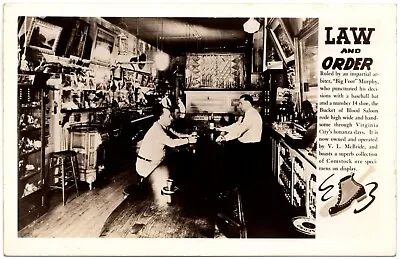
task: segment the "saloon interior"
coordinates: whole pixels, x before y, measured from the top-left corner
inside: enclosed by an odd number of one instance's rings
[[[18,230],[18,237],[170,238],[315,238],[315,215],[317,86],[318,18],[245,18],[75,17],[19,17],[18,24]],[[254,99],[254,106],[262,118],[263,126],[260,150],[253,150],[258,169],[249,173],[252,182],[251,199],[243,200],[240,189],[235,185],[225,188],[231,177],[230,171],[238,161],[226,159],[225,154],[229,153],[229,143],[217,143],[215,128],[233,123],[240,118],[239,99],[242,94],[248,94]],[[156,120],[153,107],[167,98],[179,106],[173,114],[175,131],[198,135],[197,142],[170,149],[151,180],[137,189],[138,176],[135,165],[144,135]]]

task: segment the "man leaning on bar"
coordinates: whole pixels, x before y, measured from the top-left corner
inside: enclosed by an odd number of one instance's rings
[[[224,174],[225,181],[229,177],[233,187],[238,186],[242,196],[245,205],[249,199],[249,196],[256,180],[255,176],[258,170],[260,170],[260,159],[258,155],[260,150],[263,123],[260,114],[253,106],[253,99],[249,94],[240,95],[239,108],[244,114],[239,120],[231,125],[225,127],[215,128],[222,133],[217,137],[216,142],[228,142],[225,146],[227,155],[226,158],[226,165]]]

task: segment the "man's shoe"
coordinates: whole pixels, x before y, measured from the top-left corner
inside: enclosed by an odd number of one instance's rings
[[[353,179],[354,174],[345,177],[340,180],[339,185],[339,196],[337,202],[334,206],[329,209],[329,213],[332,217],[333,216],[341,212],[350,206],[355,199],[359,202],[363,200],[366,196],[366,194],[365,190],[363,186],[357,182]]]

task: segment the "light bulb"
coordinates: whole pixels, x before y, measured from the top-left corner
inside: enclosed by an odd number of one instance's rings
[[[168,68],[169,64],[169,56],[165,53],[161,52],[157,52],[155,56],[155,65],[158,70],[162,71]]]
[[[256,20],[253,18],[251,18],[243,24],[244,30],[249,33],[254,33],[258,31],[260,27],[260,23]]]

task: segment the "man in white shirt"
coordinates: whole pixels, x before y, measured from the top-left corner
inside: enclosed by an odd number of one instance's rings
[[[226,155],[225,159],[225,169],[223,182],[229,182],[225,188],[230,188],[238,186],[241,192],[244,204],[248,201],[253,189],[254,182],[257,181],[255,177],[260,170],[260,161],[261,157],[260,154],[261,150],[260,146],[263,124],[262,119],[258,111],[253,106],[253,100],[251,96],[247,94],[240,96],[239,107],[244,113],[243,117],[239,118],[237,122],[229,126],[218,128],[216,129],[217,131],[226,132],[226,134],[221,133],[216,140],[218,142],[228,142],[225,146],[225,151]],[[243,208],[246,212],[246,207]]]
[[[241,95],[239,102],[239,108],[244,112],[244,116],[242,117],[235,123],[226,127],[216,128],[217,131],[227,132],[226,136],[222,134],[216,139],[217,142],[226,141],[237,139],[242,143],[258,143],[261,141],[262,127],[262,119],[258,111],[252,106],[253,100],[250,95]]]

